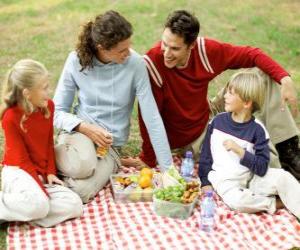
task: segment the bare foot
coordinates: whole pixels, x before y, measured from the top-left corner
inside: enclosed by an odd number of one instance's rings
[[[285,207],[283,203],[280,198],[276,198],[276,209],[286,208]]]
[[[138,158],[128,157],[124,157],[122,158],[121,159],[121,165],[127,167],[134,167],[138,170],[139,170],[146,166],[146,164]]]

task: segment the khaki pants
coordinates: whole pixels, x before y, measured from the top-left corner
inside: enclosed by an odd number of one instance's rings
[[[255,213],[261,211],[266,211],[272,214],[276,209],[276,200],[275,196],[278,195],[287,209],[291,212],[298,218],[300,218],[300,183],[288,172],[282,169],[277,169],[269,168],[265,176],[261,177],[255,175],[250,181],[248,187],[240,183],[245,183],[244,180],[236,178],[223,180],[224,176],[218,176],[217,171],[210,171],[208,178],[217,192],[228,206],[235,210],[248,213]]]
[[[68,187],[79,195],[84,203],[89,202],[108,182],[111,174],[116,172],[120,164],[120,160],[116,150],[110,147],[108,154],[102,159],[98,159],[96,155],[95,145],[89,138],[81,133],[76,132],[74,133],[70,133],[62,132],[58,137],[58,143],[55,148],[57,166],[60,174],[64,176],[64,181]]]
[[[83,212],[82,203],[78,195],[66,187],[58,185],[44,185],[50,197],[47,197],[46,195],[34,179],[25,171],[17,167],[5,166],[2,170],[2,190],[0,193],[0,220],[11,221],[29,221],[34,224],[44,227],[50,227],[69,219],[81,216],[82,212]]]
[[[280,166],[278,155],[274,145],[284,141],[299,134],[299,131],[295,122],[287,105],[285,107],[284,111],[281,111],[280,85],[272,80],[272,79],[260,70],[256,68],[250,70],[256,71],[262,76],[266,84],[266,93],[264,105],[260,112],[255,113],[255,115],[259,120],[263,122],[270,135],[270,141],[269,145],[270,149],[270,162],[269,166],[275,168]],[[210,105],[211,107],[212,117],[217,114],[224,111],[224,97],[226,90],[226,85],[222,90],[218,92],[217,96],[211,100]],[[196,162],[199,160],[199,153],[206,133],[206,129],[195,141],[183,148],[184,151],[188,150],[192,150],[194,154]]]

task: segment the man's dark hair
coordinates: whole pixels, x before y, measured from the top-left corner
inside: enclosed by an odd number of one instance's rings
[[[192,14],[187,11],[183,10],[179,10],[175,11],[169,15],[165,24],[165,28],[170,28],[171,32],[179,36],[184,38],[184,40],[185,44],[189,45],[193,43],[196,40],[200,30],[200,24],[197,18]]]

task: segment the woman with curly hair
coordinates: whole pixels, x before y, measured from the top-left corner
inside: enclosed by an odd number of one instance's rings
[[[163,124],[153,97],[147,72],[143,59],[140,55],[130,48],[132,32],[132,26],[125,18],[115,11],[108,11],[89,22],[84,26],[79,38],[76,50],[70,53],[67,59],[57,87],[54,99],[56,107],[54,123],[57,128],[61,129],[56,150],[58,167],[68,187],[77,192],[85,203],[92,199],[107,182],[111,173],[115,172],[120,164],[117,149],[126,143],[129,135],[130,119],[135,99],[137,97],[140,109],[153,145],[160,167],[167,168],[172,164],[170,149]],[[73,107],[76,98],[76,103]]]

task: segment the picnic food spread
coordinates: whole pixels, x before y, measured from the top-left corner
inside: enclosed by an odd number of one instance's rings
[[[133,174],[117,174],[111,176],[111,183],[115,202],[119,203],[134,202],[148,202],[153,200],[153,209],[158,215],[171,217],[185,219],[191,215],[192,211],[198,200],[200,187],[198,179],[185,179],[181,176],[176,168],[172,166],[166,172],[162,173],[155,172],[149,168],[143,168],[140,172]]]

